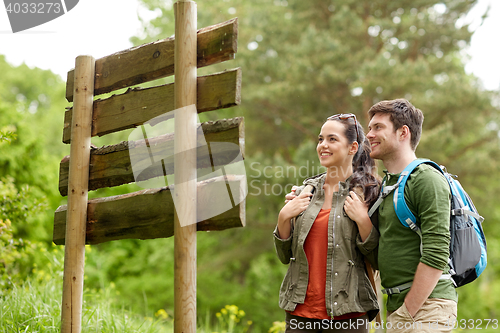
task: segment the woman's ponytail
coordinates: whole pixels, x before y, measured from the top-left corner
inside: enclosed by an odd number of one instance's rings
[[[353,160],[353,177],[351,183],[351,189],[358,187],[362,189],[364,196],[365,203],[370,207],[378,198],[381,183],[380,178],[377,173],[377,169],[374,160],[370,157],[371,149],[370,143],[364,134],[362,128],[357,124],[354,126],[358,126],[358,150]]]
[[[345,125],[345,135],[350,143],[358,142],[358,150],[355,155],[352,162],[353,172],[352,179],[350,183],[350,190],[357,188],[361,189],[364,196],[365,203],[370,207],[378,198],[381,181],[377,173],[375,162],[370,156],[371,150],[370,144],[364,133],[363,129],[357,121],[354,115],[346,117],[337,117],[333,116],[327,119],[335,120]]]

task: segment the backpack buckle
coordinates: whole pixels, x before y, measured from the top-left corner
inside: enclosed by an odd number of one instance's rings
[[[410,288],[412,284],[413,281],[410,281],[410,282],[397,286],[396,287],[383,289],[382,292],[384,294],[391,295],[395,294],[399,294],[403,291]]]

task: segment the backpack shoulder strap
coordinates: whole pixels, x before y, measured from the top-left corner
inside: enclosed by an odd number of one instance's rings
[[[374,213],[386,196],[388,196],[392,191],[396,191],[393,198],[395,210],[398,217],[402,224],[406,227],[410,227],[407,221],[411,221],[416,222],[416,219],[408,207],[405,199],[404,198],[404,187],[409,176],[417,166],[423,163],[429,164],[433,166],[442,173],[444,172],[437,163],[427,159],[416,159],[409,164],[401,173],[396,184],[389,186],[385,185],[386,181],[383,182],[379,196],[375,203],[373,204],[368,213],[370,217]]]
[[[403,171],[400,176],[400,179],[398,179],[399,186],[395,190],[393,198],[394,208],[399,220],[403,226],[408,227],[413,231],[417,233],[420,238],[420,253],[423,254],[423,249],[422,234],[420,229],[416,223],[416,219],[414,215],[409,208],[404,197],[404,189],[409,176],[414,170],[418,166],[423,163],[428,164],[439,170],[444,176],[444,172],[438,164],[430,160],[424,159],[416,159],[409,164]]]
[[[416,167],[423,163],[431,165],[442,173],[444,174],[443,171],[438,164],[430,160],[424,159],[416,159],[409,164],[401,173],[400,177],[398,180],[399,186],[395,190],[393,201],[395,210],[398,217],[400,221],[405,227],[410,227],[413,231],[420,230],[416,224],[416,219],[415,217],[409,208],[404,197],[404,189],[409,176],[413,171]]]

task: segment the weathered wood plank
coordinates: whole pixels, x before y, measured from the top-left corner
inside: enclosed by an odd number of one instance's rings
[[[99,99],[94,101],[93,114],[92,136],[99,136],[127,129],[136,127],[160,115],[174,110],[174,83],[144,89],[138,88],[130,89],[125,93],[112,96],[106,99]],[[242,76],[240,67],[231,70],[204,76],[197,77],[197,112],[201,113],[218,109],[227,108],[241,103],[241,84]],[[64,119],[63,142],[70,143],[71,137],[70,127],[73,109],[67,108]]]
[[[88,205],[86,232],[86,244],[97,244],[114,240],[127,239],[150,239],[171,237],[174,233],[174,206],[170,186],[158,189],[150,189],[123,195],[89,200]],[[245,226],[245,212],[246,180],[244,176],[229,176],[219,177],[198,183],[197,197],[198,201],[198,215],[209,216],[216,213],[224,206],[223,197],[219,195],[214,195],[210,184],[226,185],[230,187],[234,202],[238,204],[220,214],[205,219],[197,223],[197,231],[213,231]],[[53,242],[58,245],[65,245],[65,234],[67,206],[63,205],[56,210],[54,218]]]
[[[160,169],[159,164],[150,165],[151,156],[155,160],[174,155],[173,135],[171,133],[147,140],[151,150],[143,150],[145,141],[127,141],[114,145],[91,149],[89,179],[89,190],[94,190],[99,188],[116,186],[140,180],[145,180],[155,177],[173,174],[173,158],[164,158],[164,164]],[[197,168],[207,168],[212,166],[220,166],[230,164],[241,152],[241,157],[244,158],[244,120],[241,116],[236,118],[226,119],[202,123],[203,135],[199,134],[198,141],[205,140],[210,146],[210,151],[203,147],[197,148],[198,158]],[[69,155],[60,162],[59,188],[60,194],[66,197],[68,186]],[[144,160],[144,167],[136,163],[132,168],[130,151],[132,151],[132,161]],[[133,175],[134,168],[144,170],[138,179]]]
[[[94,95],[98,95],[134,85],[169,76],[174,74],[174,49],[175,37],[172,37],[125,50],[96,60],[96,69]],[[203,67],[233,59],[237,49],[238,22],[236,17],[228,21],[197,30],[197,67]],[[67,75],[66,92],[66,98],[69,102],[73,102],[73,92],[74,70],[70,70]]]

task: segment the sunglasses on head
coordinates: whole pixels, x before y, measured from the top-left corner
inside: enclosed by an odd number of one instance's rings
[[[327,120],[333,120],[337,119],[342,120],[346,120],[350,118],[353,118],[356,132],[356,141],[359,141],[359,135],[357,125],[357,120],[356,116],[352,113],[347,113],[349,114],[338,114],[328,117]]]

